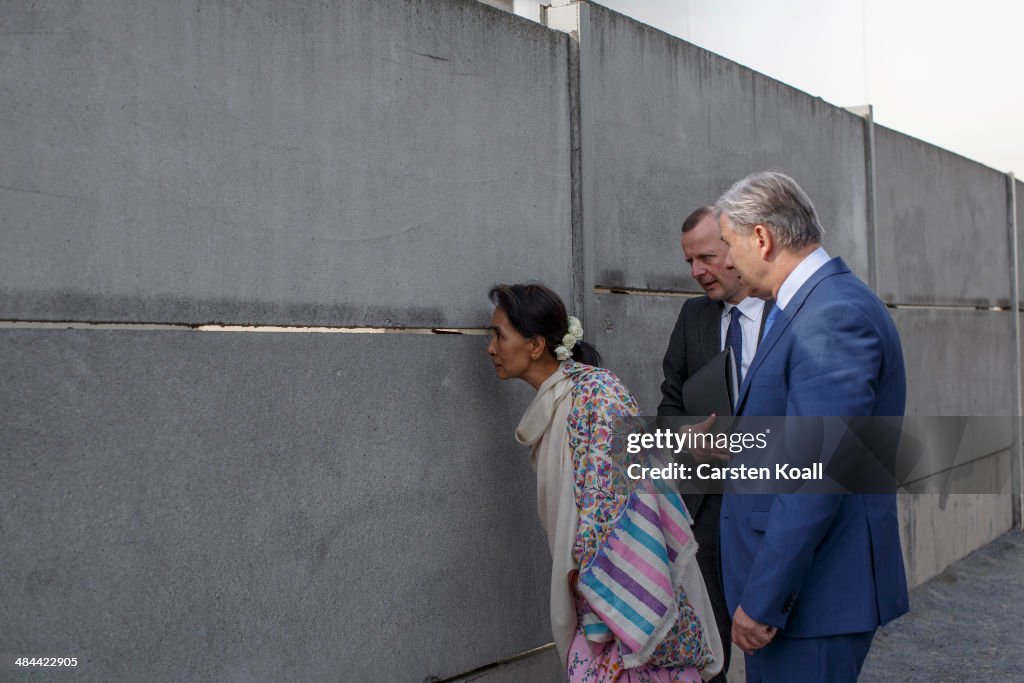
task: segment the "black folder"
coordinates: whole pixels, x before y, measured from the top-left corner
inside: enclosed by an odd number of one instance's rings
[[[692,416],[702,416],[717,415],[716,421],[712,428],[713,433],[727,431],[732,421],[734,393],[738,392],[736,368],[731,349],[727,348],[712,359],[688,378],[682,386],[682,397],[686,412]]]

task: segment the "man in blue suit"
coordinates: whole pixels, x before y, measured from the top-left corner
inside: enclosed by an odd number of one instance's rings
[[[876,629],[909,610],[894,494],[726,494],[721,509],[721,549],[726,600],[733,615],[732,640],[746,652],[747,683],[856,681]],[[761,343],[741,387],[736,406],[737,416],[903,416],[905,407],[905,371],[898,333],[883,303],[837,258],[831,259],[820,245],[823,232],[811,201],[794,180],[779,172],[754,173],[735,184],[718,201],[714,209],[732,263],[754,295],[775,302]],[[893,453],[872,453],[882,461]],[[799,429],[797,421],[786,422],[790,430]]]

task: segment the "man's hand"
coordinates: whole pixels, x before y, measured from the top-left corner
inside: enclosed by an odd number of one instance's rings
[[[703,448],[690,448],[688,451],[692,458],[699,463],[724,462],[729,462],[731,457],[728,451],[714,448],[707,449]],[[714,413],[705,420],[699,423],[682,427],[678,431],[678,435],[683,436],[688,433],[692,435],[708,433],[718,417]]]
[[[732,629],[732,640],[748,655],[770,643],[776,634],[778,629],[772,626],[768,626],[757,622],[747,615],[740,605],[733,616]]]

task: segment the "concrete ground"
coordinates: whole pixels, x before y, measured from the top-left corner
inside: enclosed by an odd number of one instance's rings
[[[952,681],[1024,681],[1024,533],[1012,531],[953,565],[936,577],[911,592],[911,612],[877,633],[860,678],[862,682],[926,681],[933,683]]]

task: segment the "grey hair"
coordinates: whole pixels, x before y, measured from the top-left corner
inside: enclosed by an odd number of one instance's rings
[[[792,178],[778,171],[767,171],[752,174],[737,182],[719,198],[714,207],[716,219],[723,214],[727,216],[734,231],[742,235],[749,235],[755,226],[760,224],[768,227],[781,248],[796,249],[820,243],[824,233],[811,200]]]

